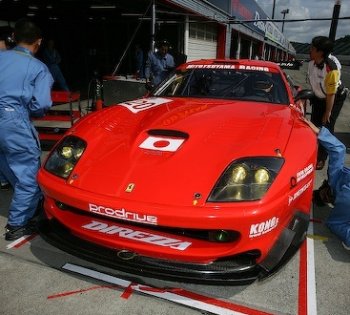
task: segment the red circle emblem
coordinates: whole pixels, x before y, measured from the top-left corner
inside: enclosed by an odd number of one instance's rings
[[[166,140],[160,140],[153,143],[154,147],[159,148],[164,148],[170,145],[170,141]]]

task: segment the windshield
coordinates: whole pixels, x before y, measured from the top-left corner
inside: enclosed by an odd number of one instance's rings
[[[266,102],[282,104],[289,104],[288,95],[283,81],[279,73],[264,72],[240,70],[236,69],[188,69],[175,72],[159,86],[154,90],[153,95],[158,96],[179,97],[212,98],[245,100],[261,102]]]

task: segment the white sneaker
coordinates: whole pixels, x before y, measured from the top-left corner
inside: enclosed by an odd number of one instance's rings
[[[343,247],[347,250],[350,251],[350,247],[348,246],[343,242],[342,243]]]

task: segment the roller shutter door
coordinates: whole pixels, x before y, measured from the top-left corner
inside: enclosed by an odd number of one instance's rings
[[[188,54],[187,61],[195,60],[199,59],[216,58],[217,56],[217,26],[212,24],[196,23],[191,23],[190,28],[188,44]]]

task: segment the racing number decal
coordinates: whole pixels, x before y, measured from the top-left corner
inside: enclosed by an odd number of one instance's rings
[[[142,142],[139,147],[144,149],[148,149],[152,150],[161,151],[173,152],[177,151],[182,144],[185,140],[186,139],[178,139],[163,137],[150,136]]]
[[[126,102],[121,103],[117,104],[125,107],[135,114],[141,111],[145,110],[173,101],[168,99],[163,98],[159,98],[153,97],[155,98],[144,98]]]

